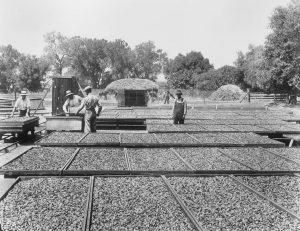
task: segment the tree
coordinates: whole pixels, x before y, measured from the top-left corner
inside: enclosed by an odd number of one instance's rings
[[[226,65],[216,70],[214,69],[213,69],[199,75],[194,73],[193,78],[194,80],[197,88],[201,90],[215,90],[224,85],[229,84],[239,85],[242,83],[242,79],[239,77],[241,76],[237,68],[232,66],[231,66]]]
[[[69,40],[69,55],[71,58],[71,67],[83,78],[88,78],[91,82],[93,88],[98,88],[101,83],[102,76],[107,70],[110,64],[110,60],[105,51],[106,50],[107,42],[106,40],[91,39],[76,37],[74,37]]]
[[[262,90],[267,91],[270,87],[270,71],[264,55],[265,51],[264,46],[260,45],[260,46],[249,45],[248,50],[244,55],[242,52],[238,52],[238,57],[236,61],[235,60],[235,64],[238,69],[238,70],[242,72],[244,76],[243,78],[246,84],[253,89],[258,90]]]
[[[108,84],[110,84],[109,83],[108,79],[113,80],[122,79],[132,75],[132,73],[134,66],[134,56],[133,52],[127,43],[123,40],[118,39],[112,42],[108,42],[106,49],[106,53],[110,60],[110,73],[111,77],[106,76],[105,80],[106,81],[102,80],[103,84],[104,82]]]
[[[69,43],[69,39],[61,34],[61,33],[52,32],[45,34],[44,39],[47,44],[44,50],[45,53],[49,63],[52,65],[54,73],[59,75],[63,75],[63,70],[69,66],[70,64],[70,56]]]
[[[34,56],[26,55],[22,55],[19,60],[19,71],[17,83],[19,89],[25,88],[31,91],[37,91],[41,89],[42,87],[41,82],[43,81],[47,71],[48,71],[49,65],[46,61],[40,58],[38,58]]]
[[[152,41],[148,41],[150,42],[142,43],[136,46],[133,52],[134,52],[134,63],[133,76],[131,77],[140,78],[153,80],[157,80],[157,75],[162,72],[164,66],[167,61],[167,54],[160,49],[157,49]]]
[[[18,62],[20,54],[19,52],[10,45],[6,46],[0,46],[0,88],[3,92],[7,92],[11,90],[13,90],[13,86],[14,86],[17,80]]]
[[[196,52],[192,51],[185,56],[179,53],[173,60],[169,60],[164,70],[169,86],[176,88],[188,88],[194,86],[193,75],[199,75],[213,68],[213,65],[210,64],[208,59],[203,57],[202,52]]]
[[[270,88],[277,92],[285,92],[290,93],[294,87],[297,87],[300,82],[300,11],[300,6],[299,1],[291,1],[293,2],[286,7],[279,7],[275,9],[270,21],[270,27],[272,31],[266,38],[264,55],[270,68]]]

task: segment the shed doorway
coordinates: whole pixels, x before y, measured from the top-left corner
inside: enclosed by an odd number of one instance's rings
[[[144,90],[125,90],[125,106],[147,106],[146,99],[146,91]]]

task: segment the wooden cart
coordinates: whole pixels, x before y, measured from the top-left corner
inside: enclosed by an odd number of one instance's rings
[[[16,117],[12,118],[8,118],[2,119],[0,121],[0,137],[5,134],[10,133],[14,136],[22,136],[27,135],[28,131],[30,131],[32,136],[34,136],[34,132],[35,126],[38,126],[39,124],[39,117],[27,117],[29,118],[23,117]]]

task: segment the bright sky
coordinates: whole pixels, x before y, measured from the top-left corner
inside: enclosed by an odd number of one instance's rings
[[[238,50],[246,51],[250,43],[256,45],[263,44],[268,31],[269,18],[274,8],[280,5],[286,6],[289,0],[0,0],[0,45],[11,45],[21,52],[30,54],[41,55],[45,44],[42,36],[51,31],[61,32],[63,35],[70,36],[78,35],[83,37],[96,38],[103,38],[108,40],[123,39],[133,48],[137,44],[151,40],[155,42],[156,46],[164,50],[171,59],[179,53],[185,54],[193,50],[199,51],[214,64],[215,68],[225,65],[232,65]]]

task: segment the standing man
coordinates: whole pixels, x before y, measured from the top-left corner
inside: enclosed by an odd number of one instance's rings
[[[27,92],[22,90],[20,96],[17,100],[14,106],[12,113],[11,112],[11,117],[15,116],[14,115],[15,110],[18,108],[19,112],[19,116],[21,117],[28,116],[29,118],[30,114],[30,101],[27,97]]]
[[[66,116],[69,116],[70,112],[70,107],[79,107],[81,103],[82,99],[80,96],[76,95],[75,95],[69,90],[66,91],[66,95],[65,97],[67,98],[63,106],[63,111],[65,112]]]
[[[172,111],[173,115],[173,123],[176,124],[184,124],[184,120],[187,113],[187,103],[185,99],[183,97],[182,99],[182,94],[181,90],[177,90],[176,92],[177,98],[174,103]]]
[[[164,94],[164,104],[169,104],[170,95],[174,100],[176,98],[171,94],[169,90],[167,90]]]
[[[91,132],[96,132],[96,116],[100,116],[99,115],[102,109],[102,106],[100,105],[99,98],[91,94],[92,88],[89,86],[87,86],[83,91],[85,92],[87,96],[82,100],[81,104],[76,113],[76,116],[85,106],[85,110],[86,108],[84,119],[85,117],[85,123],[84,132],[88,133]],[[97,113],[96,112],[96,107],[98,108]]]

